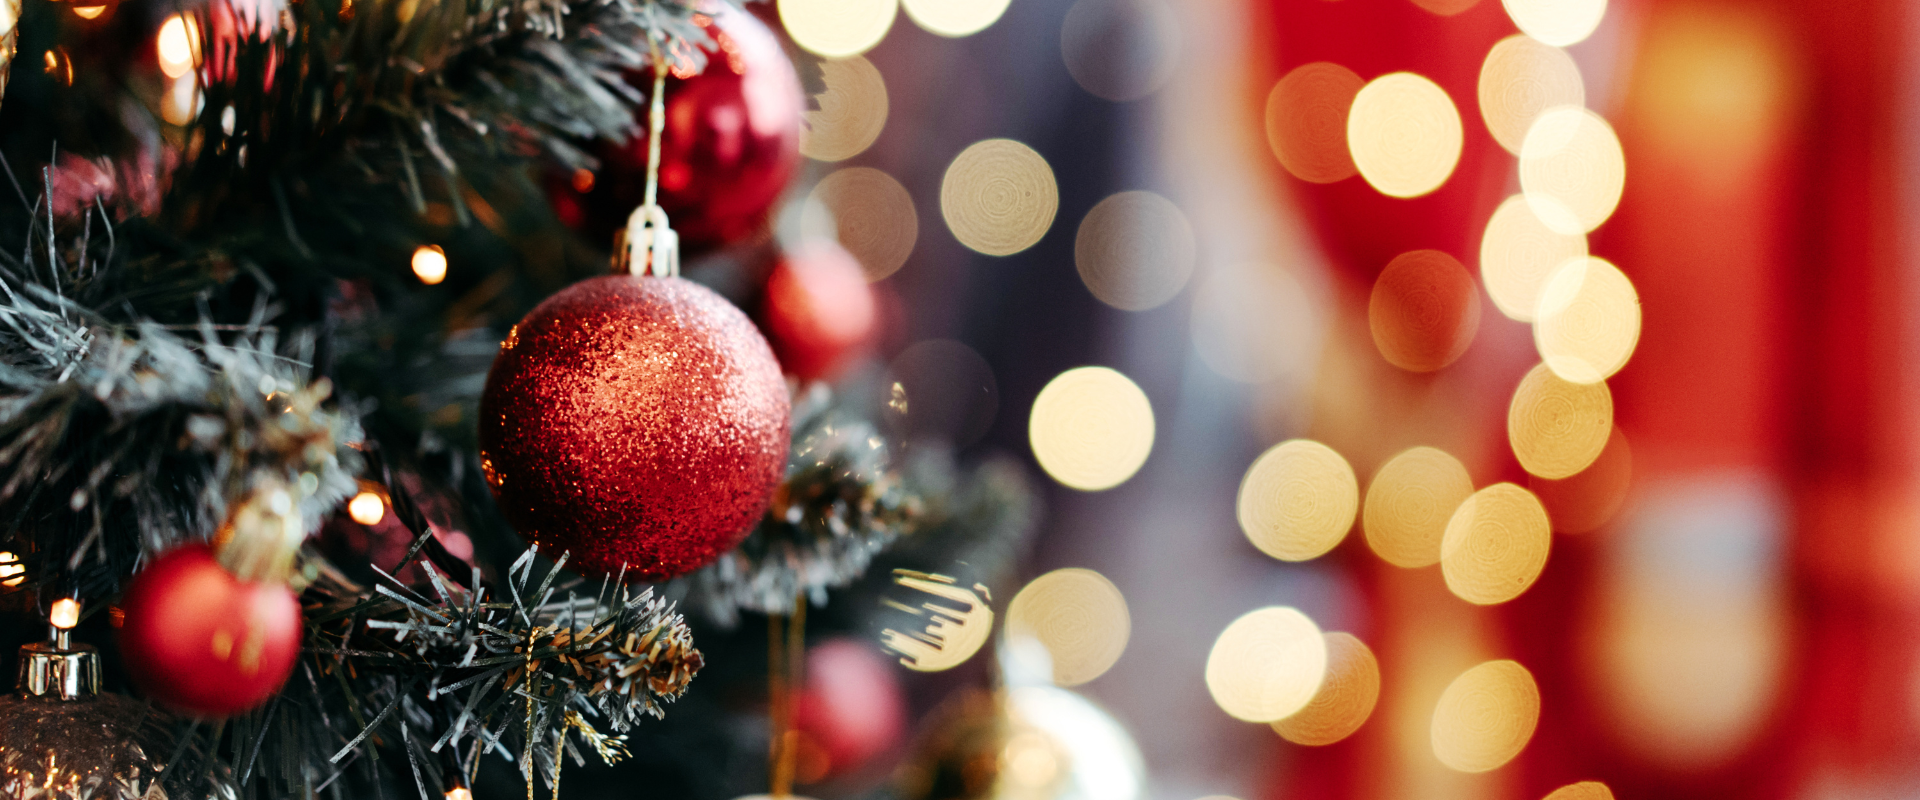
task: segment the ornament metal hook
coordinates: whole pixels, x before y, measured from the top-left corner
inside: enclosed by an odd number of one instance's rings
[[[638,207],[631,213],[627,226],[616,233],[612,270],[616,274],[651,275],[657,277],[678,277],[680,270],[678,236],[670,227],[666,213],[659,206],[650,204]]]

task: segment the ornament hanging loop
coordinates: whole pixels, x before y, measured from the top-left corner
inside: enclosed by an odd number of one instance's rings
[[[662,131],[665,122],[664,91],[668,68],[657,41],[650,36],[649,45],[654,78],[649,109],[649,141],[644,203],[632,212],[626,227],[616,233],[612,269],[617,274],[636,274],[660,277],[677,277],[679,273],[679,250],[677,234],[670,227],[666,213],[657,203],[657,193]]]

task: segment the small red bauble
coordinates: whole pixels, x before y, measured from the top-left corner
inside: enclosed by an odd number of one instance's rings
[[[709,289],[678,278],[614,275],[585,280],[544,301],[512,329],[491,369],[480,404],[479,439],[483,471],[506,518],[526,537],[555,557],[568,551],[567,568],[586,573],[658,581],[693,571],[739,543],[763,512],[784,472],[790,411],[788,390],[769,345],[745,314]]]
[[[865,641],[849,637],[831,639],[810,649],[807,656],[805,686],[798,699],[794,723],[806,742],[825,759],[805,777],[816,779],[857,769],[901,740],[906,726],[905,704],[894,666]]]
[[[704,70],[697,74],[671,73],[666,83],[665,125],[662,134],[658,201],[687,250],[703,250],[746,238],[761,227],[797,169],[804,98],[797,74],[772,30],[752,15],[716,3],[718,12],[694,18],[716,42]],[[576,202],[585,234],[600,240],[611,235],[643,201],[648,159],[648,112],[644,105],[635,110],[639,133],[624,144],[603,144],[598,153],[603,165],[583,198],[578,184],[555,188],[555,202],[566,216]],[[628,73],[627,82],[643,94],[651,92],[653,73],[648,69]]]
[[[226,716],[256,707],[278,692],[294,668],[302,638],[302,615],[296,595],[285,585],[241,581],[219,564],[209,546],[198,544],[181,547],[160,556],[134,577],[122,598],[124,621],[119,633],[120,648],[135,684],[163,705],[200,715]]]
[[[770,340],[786,372],[803,380],[831,379],[868,343],[874,331],[878,315],[874,296],[857,259],[836,243],[817,239],[796,249],[777,264],[767,283],[764,315]]]

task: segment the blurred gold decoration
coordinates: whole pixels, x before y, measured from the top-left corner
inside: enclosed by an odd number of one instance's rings
[[[1446,367],[1462,356],[1472,341],[1480,321],[1479,292],[1470,274],[1458,260],[1439,250],[1416,250],[1396,256],[1378,275],[1370,295],[1368,312],[1370,332],[1381,355],[1392,365],[1412,372],[1432,372]]]
[[[1138,800],[1142,793],[1145,768],[1130,735],[1107,712],[1071,691],[1048,686],[1025,686],[998,693],[968,688],[948,697],[928,715],[894,781],[894,796],[907,800],[1053,800],[1058,797],[1085,800]]]
[[[24,565],[20,561],[17,555],[9,551],[0,551],[0,584],[8,587],[17,586],[24,582],[26,578]]]
[[[1605,383],[1579,384],[1569,382],[1556,375],[1543,363],[1530,370],[1516,389],[1508,414],[1508,438],[1518,461],[1531,474],[1548,479],[1564,479],[1585,469],[1601,454],[1612,428],[1613,406],[1610,392]]]
[[[1444,89],[1425,77],[1407,72],[1395,72],[1376,78],[1358,91],[1347,119],[1347,140],[1356,168],[1369,184],[1384,194],[1407,199],[1427,194],[1443,185],[1457,165],[1463,145],[1463,131],[1458,111]]]
[[[1085,568],[1058,569],[1036,578],[1017,593],[1006,609],[1005,631],[1009,637],[1030,636],[1045,647],[1051,659],[1053,683],[1062,686],[1074,686],[1093,680],[1106,672],[1123,653],[1129,639],[1131,623],[1126,600],[1117,587],[1100,573]]]
[[[1632,459],[1630,446],[1623,432],[1616,426],[1612,430],[1600,456],[1589,467],[1566,479],[1552,480],[1532,476],[1528,484],[1546,508],[1554,530],[1563,533],[1575,534],[1593,531],[1608,523],[1625,503],[1632,478]]]
[[[890,607],[928,620],[923,629],[904,633],[888,628],[881,633],[883,647],[901,656],[900,663],[912,670],[926,672],[946,670],[965,662],[979,650],[991,633],[994,614],[983,597],[987,596],[987,588],[976,583],[973,590],[953,585],[955,580],[948,576],[904,570],[894,570],[894,581],[899,585],[931,595],[948,603],[925,601],[918,608],[883,598],[883,602]]]
[[[1431,447],[1414,447],[1394,456],[1376,472],[1368,487],[1362,514],[1362,527],[1369,546],[1381,559],[1400,567],[1415,568],[1440,562],[1442,541],[1453,513],[1474,491],[1466,468],[1447,452]]]
[[[783,26],[796,45],[823,58],[842,58],[862,54],[876,45],[885,37],[895,18],[898,8],[898,0],[778,0],[778,12]]]
[[[1567,785],[1555,790],[1545,797],[1544,800],[1614,800],[1614,795],[1604,783],[1593,781],[1585,781]]]
[[[1442,695],[1433,715],[1431,731],[1433,753],[1444,765],[1462,772],[1483,772],[1498,768],[1517,756],[1525,747],[1537,727],[1541,698],[1531,674],[1521,665],[1508,659],[1480,663],[1454,679]]]
[[[1524,322],[1533,322],[1541,287],[1557,267],[1569,260],[1584,258],[1588,255],[1586,237],[1579,233],[1567,234],[1554,231],[1539,220],[1523,195],[1513,195],[1501,203],[1486,226],[1480,250],[1481,279],[1495,305],[1509,318]]]
[[[1611,376],[1625,365],[1637,345],[1641,327],[1641,310],[1637,294],[1630,280],[1610,263],[1597,257],[1565,261],[1551,276],[1541,290],[1534,322],[1534,340],[1544,362],[1560,377],[1576,383],[1596,383]]]
[[[1558,47],[1566,47],[1581,42],[1591,35],[1604,17],[1607,7],[1607,0],[1502,0],[1509,17],[1522,32],[1546,44]]]
[[[1355,97],[1366,82],[1350,69],[1330,62],[1312,62],[1295,68],[1275,84],[1266,101],[1265,122],[1269,146],[1282,165],[1297,178],[1314,183],[1331,183],[1353,176],[1357,171],[1347,141],[1347,119]]]
[[[1301,745],[1318,746],[1333,744],[1354,733],[1370,717],[1379,697],[1380,675],[1378,662],[1369,648],[1357,638],[1345,632],[1326,633],[1327,660],[1326,677],[1311,701],[1296,713],[1270,723],[1273,730],[1287,740]]]
[[[1611,126],[1596,113],[1576,106],[1563,106],[1540,113],[1528,130],[1520,152],[1520,186],[1534,212],[1549,229],[1568,235],[1592,231],[1609,218],[1621,200],[1624,184],[1624,152]]]
[[[1246,721],[1266,723],[1289,716],[1304,708],[1315,696],[1328,670],[1328,644],[1313,620],[1291,607],[1267,607],[1250,612],[1233,621],[1218,637],[1209,654],[1205,674],[1206,683],[1215,702],[1229,715]]]
[[[1086,91],[1103,99],[1122,103],[1141,99],[1160,89],[1173,75],[1179,60],[1183,26],[1180,16],[1165,0],[1077,0],[1067,11],[1061,27],[1060,48],[1063,61],[1073,80]]]
[[[1357,479],[1345,459],[1326,445],[1308,440],[1289,440],[1271,448],[1251,465],[1241,483],[1237,505],[1238,518],[1243,531],[1257,548],[1275,558],[1291,561],[1306,561],[1328,552],[1344,538],[1353,525],[1359,505]]]
[[[12,63],[17,52],[18,25],[23,8],[22,0],[0,0],[0,99],[3,99]]]
[[[162,73],[169,79],[176,79],[188,73],[200,62],[198,25],[192,15],[174,14],[164,21],[156,37],[156,53]]]
[[[859,260],[869,281],[880,281],[898,270],[912,252],[918,233],[918,223],[912,200],[906,189],[886,173],[868,167],[853,167],[835,171],[821,180],[812,191],[810,202],[803,211],[803,227],[811,229],[829,227],[828,220],[818,218],[823,211],[830,216],[832,228],[841,244]]]
[[[940,36],[954,38],[972,35],[990,26],[1002,16],[1010,4],[1010,0],[901,0],[904,9],[912,20],[923,29]]]
[[[814,96],[820,108],[804,112],[805,124],[801,129],[800,150],[806,156],[815,160],[831,162],[845,160],[865,151],[880,135],[888,119],[889,100],[884,80],[877,68],[862,56],[821,61],[826,91]]]
[[[943,177],[940,199],[942,215],[951,231],[962,244],[982,254],[1000,256],[1015,254],[1036,244],[1051,226],[1057,211],[1058,193],[1052,170],[1043,157],[1027,145],[1008,139],[988,139],[970,145],[952,160]]]
[[[1565,51],[1522,34],[1516,34],[1500,41],[1489,51],[1478,78],[1478,97],[1481,113],[1491,135],[1504,148],[1517,156],[1521,153],[1525,137],[1533,121],[1547,109],[1563,106],[1583,106],[1585,102],[1584,84],[1577,65]]]
[[[1461,504],[1449,520],[1441,546],[1441,567],[1448,588],[1463,600],[1482,605],[1499,604],[1517,597],[1533,584],[1544,567],[1551,544],[1551,527],[1544,507],[1530,491],[1510,483],[1500,483],[1479,490]]]
[[[1134,311],[1150,309],[1168,302],[1183,288],[1192,275],[1197,258],[1197,244],[1191,225],[1174,202],[1148,191],[1130,191],[1113,194],[1099,202],[1084,217],[1077,232],[1074,251],[1075,265],[1083,282],[1096,297],[1111,307]]]
[[[1034,400],[1029,421],[1029,439],[1036,459],[1049,476],[1067,486],[1084,491],[1103,491],[1126,481],[1143,465],[1151,451],[1156,429],[1152,407],[1146,395],[1127,376],[1106,367],[1089,366],[1068,370],[1053,378]]]

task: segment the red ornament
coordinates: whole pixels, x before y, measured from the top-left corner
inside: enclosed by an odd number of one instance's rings
[[[848,637],[829,640],[813,647],[807,655],[805,686],[796,703],[795,726],[802,736],[801,777],[807,782],[857,769],[901,740],[906,726],[905,704],[894,667],[878,652],[863,640]]]
[[[786,372],[804,381],[833,378],[871,339],[878,317],[875,298],[857,259],[835,242],[818,240],[802,246],[782,259],[775,267],[767,283],[764,316],[770,341]]]
[[[737,544],[764,512],[784,470],[788,445],[789,395],[777,362],[762,335],[742,312],[710,290],[682,279],[613,275],[585,280],[544,301],[512,329],[490,371],[480,406],[479,439],[483,471],[505,516],[522,535],[554,554],[569,552],[568,568],[588,574],[616,575],[655,582],[693,571]]]
[[[716,42],[704,71],[692,75],[673,69],[666,83],[665,127],[662,133],[658,199],[686,250],[701,250],[743,239],[760,229],[798,167],[800,129],[805,103],[798,77],[774,33],[753,15],[717,4],[717,13],[693,17]],[[591,181],[569,178],[570,184],[554,188],[555,202],[565,217],[577,214],[588,235],[600,240],[610,236],[643,201],[648,159],[648,114],[644,105],[635,111],[639,133],[626,143],[602,145],[598,154],[603,166]],[[628,83],[644,94],[653,88],[651,68],[627,73]]]
[[[221,566],[207,544],[182,546],[159,557],[133,578],[120,602],[125,616],[119,635],[121,650],[135,684],[161,704],[200,715],[225,716],[257,707],[280,689],[294,668],[302,637],[302,614],[296,595],[284,585],[241,581]]]

